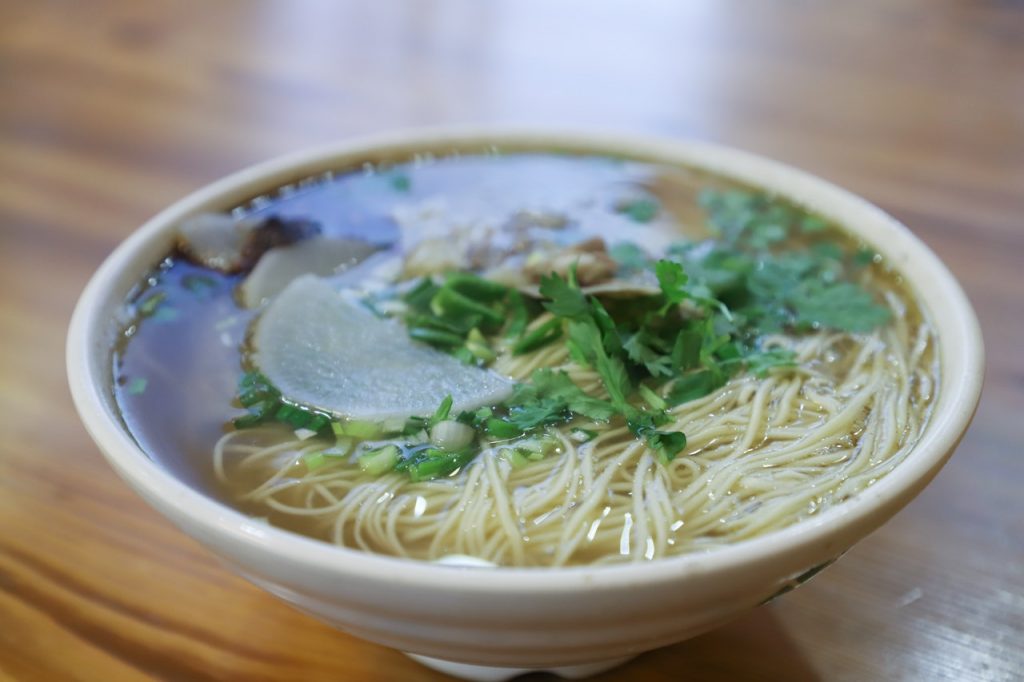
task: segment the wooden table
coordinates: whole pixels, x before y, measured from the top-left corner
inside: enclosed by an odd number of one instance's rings
[[[988,380],[981,408],[957,455],[917,501],[811,584],[715,632],[644,656],[601,679],[672,680],[805,679],[1010,680],[1024,676],[1024,286],[1024,6],[1015,2],[873,1],[830,7],[808,1],[603,3],[577,2],[174,2],[6,0],[0,6],[0,515],[0,677],[34,680],[232,679],[281,680],[443,679],[396,652],[346,636],[297,613],[229,572],[137,498],[108,468],[77,419],[66,388],[63,353],[66,324],[81,286],[115,244],[167,203],[227,172],[285,151],[361,133],[411,125],[494,121],[604,127],[715,140],[772,156],[843,184],[899,216],[946,261],[975,303],[988,343]]]

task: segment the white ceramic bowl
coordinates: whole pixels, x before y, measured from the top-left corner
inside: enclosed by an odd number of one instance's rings
[[[103,264],[83,292],[71,322],[66,356],[74,402],[91,436],[120,475],[157,510],[252,581],[304,611],[357,636],[420,655],[481,666],[548,668],[610,661],[691,637],[717,626],[772,597],[815,568],[833,560],[886,521],[924,488],[952,453],[974,413],[982,384],[983,348],[976,318],[961,288],[940,261],[902,225],[871,204],[827,182],[778,163],[727,148],[677,140],[531,130],[463,129],[419,131],[348,141],[260,164],[215,182],[167,208],[132,234]],[[112,398],[111,350],[117,330],[115,313],[133,284],[170,249],[173,228],[183,218],[198,212],[226,209],[290,182],[367,159],[405,157],[419,151],[479,150],[490,143],[509,150],[522,147],[622,155],[699,167],[787,196],[835,220],[873,245],[903,274],[938,328],[941,388],[933,416],[914,451],[893,472],[852,499],[787,529],[710,552],[627,565],[549,569],[468,569],[382,557],[333,546],[261,524],[182,483],[143,452],[126,432]],[[503,671],[467,667],[461,672],[498,680]],[[586,667],[562,672],[588,672]]]

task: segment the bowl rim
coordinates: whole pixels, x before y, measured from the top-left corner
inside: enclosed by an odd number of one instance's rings
[[[871,520],[881,508],[902,508],[935,475],[962,437],[977,407],[983,379],[984,351],[978,321],[962,288],[936,255],[899,222],[867,201],[821,178],[767,158],[714,143],[629,133],[537,127],[459,126],[415,129],[345,139],[257,163],[208,184],[170,205],[131,233],[102,263],[82,292],[71,319],[66,348],[68,378],[74,404],[88,432],[116,471],[154,507],[174,510],[209,537],[216,537],[250,551],[266,551],[295,565],[328,572],[371,575],[396,583],[463,591],[541,593],[614,588],[679,580],[682,576],[726,571],[824,543],[843,529],[870,522],[869,533],[887,519]],[[697,167],[764,187],[833,216],[838,212],[857,218],[843,227],[859,234],[867,223],[888,239],[877,247],[888,256],[898,252],[914,263],[915,275],[906,278],[919,297],[942,302],[944,325],[938,325],[941,365],[951,364],[959,371],[943,378],[935,409],[920,439],[906,459],[874,485],[822,513],[766,535],[704,552],[662,558],[649,562],[591,566],[469,569],[375,554],[334,545],[260,523],[186,484],[150,457],[136,444],[101,393],[111,378],[102,375],[89,353],[110,336],[110,321],[99,314],[144,249],[187,215],[215,206],[226,208],[300,178],[319,174],[307,169],[345,166],[343,159],[446,149],[484,149],[492,146],[515,150],[547,148],[572,153],[617,154]]]

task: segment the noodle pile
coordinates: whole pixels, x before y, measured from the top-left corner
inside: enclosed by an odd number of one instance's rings
[[[462,554],[509,566],[558,566],[647,560],[703,550],[772,532],[815,514],[863,490],[898,465],[924,428],[937,390],[934,339],[931,329],[888,282],[876,282],[893,314],[891,323],[869,334],[818,332],[796,337],[768,336],[763,343],[793,349],[797,367],[774,372],[763,378],[744,373],[711,394],[670,410],[674,423],[664,428],[686,432],[687,449],[667,464],[620,423],[584,426],[599,432],[590,442],[577,442],[568,426],[551,430],[562,444],[557,452],[521,468],[514,468],[498,446],[487,449],[454,477],[413,483],[403,471],[368,477],[347,457],[308,472],[300,458],[324,448],[323,440],[297,440],[291,431],[278,426],[228,432],[214,449],[214,473],[244,509],[275,524],[341,545],[371,552],[427,560]],[[601,377],[572,363],[563,344],[555,344],[524,356],[500,355],[493,369],[522,380],[539,367],[563,368],[586,393],[601,395]]]

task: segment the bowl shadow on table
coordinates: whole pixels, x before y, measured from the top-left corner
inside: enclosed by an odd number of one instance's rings
[[[632,679],[653,680],[684,680],[688,682],[756,679],[773,680],[780,679],[792,682],[812,682],[824,679],[812,667],[797,644],[790,638],[772,605],[766,605],[727,625],[695,638],[644,654],[623,666],[588,679],[592,682],[609,682]],[[553,682],[563,679],[549,674],[531,674],[517,678],[515,682]]]

